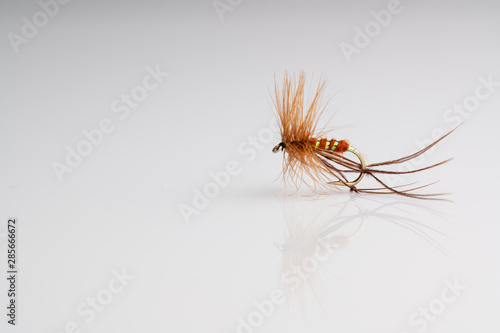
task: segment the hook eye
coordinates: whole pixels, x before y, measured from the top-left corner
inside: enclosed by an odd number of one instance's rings
[[[279,143],[279,144],[274,147],[272,151],[273,153],[277,153],[284,150],[285,146],[286,145],[282,142]]]

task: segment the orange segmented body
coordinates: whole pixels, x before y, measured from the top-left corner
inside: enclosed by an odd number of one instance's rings
[[[324,139],[317,139],[319,140],[314,139],[315,142],[316,140],[315,147],[316,149],[320,149],[331,150],[339,153],[343,153],[347,151],[348,150],[350,146],[348,142],[346,140],[342,140],[338,141],[334,139],[329,140],[322,138]]]

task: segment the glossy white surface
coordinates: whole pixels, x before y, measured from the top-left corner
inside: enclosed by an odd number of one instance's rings
[[[402,1],[390,23],[348,62],[341,50],[341,42],[354,44],[355,27],[364,27],[375,19],[370,12],[388,9],[387,1],[243,1],[220,19],[211,1],[74,1],[60,6],[59,11],[16,53],[7,34],[21,34],[23,21],[41,10],[38,3],[0,3],[2,65],[0,126],[1,272],[5,272],[5,222],[10,215],[19,218],[19,272],[18,326],[8,326],[2,309],[0,332],[348,332],[499,332],[500,289],[498,196],[497,154],[500,95],[499,4],[493,1]],[[450,192],[451,203],[413,200],[392,196],[352,195],[343,189],[313,199],[305,186],[295,195],[279,181],[282,157],[270,152],[280,139],[268,129],[273,117],[268,91],[287,69],[293,72],[303,69],[314,83],[322,73],[329,79],[327,94],[334,95],[325,116],[333,116],[333,138],[347,139],[372,163],[407,155],[419,149],[419,144],[465,120],[465,124],[415,165],[428,165],[454,156],[450,164],[393,182],[440,181],[422,192]],[[83,132],[99,128],[107,130],[77,166],[58,180],[53,163],[66,164],[67,148],[77,149],[79,142],[87,140]],[[187,220],[181,213],[207,185],[214,194]],[[128,110],[122,94],[141,93],[143,85],[148,95]],[[233,172],[221,186],[208,185],[224,169]],[[6,303],[6,280],[0,279],[0,303]],[[467,102],[472,111],[452,109]],[[363,179],[363,186],[375,185]]]

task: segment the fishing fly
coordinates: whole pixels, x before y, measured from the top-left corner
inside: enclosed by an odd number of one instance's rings
[[[430,169],[450,161],[450,159],[425,167],[413,170],[403,171],[394,171],[384,168],[409,161],[423,154],[449,135],[453,130],[444,135],[426,147],[413,154],[396,159],[372,164],[367,164],[362,154],[346,140],[330,139],[326,130],[318,130],[318,122],[326,106],[323,98],[325,89],[326,80],[320,80],[310,103],[305,105],[305,75],[302,71],[296,79],[286,72],[282,88],[275,82],[273,101],[278,120],[278,124],[282,140],[273,149],[274,153],[283,153],[283,175],[284,179],[290,178],[297,188],[303,183],[313,190],[338,185],[348,186],[354,192],[393,194],[423,199],[434,199],[444,193],[432,194],[424,194],[414,192],[433,183],[415,187],[408,187],[415,183],[397,186],[390,186],[380,179],[380,175],[385,174],[397,175],[415,173]],[[372,177],[381,187],[361,189],[356,187],[361,181],[365,175]],[[349,173],[357,174],[357,178],[351,181],[346,177]],[[352,154],[357,160],[346,157],[346,153]]]

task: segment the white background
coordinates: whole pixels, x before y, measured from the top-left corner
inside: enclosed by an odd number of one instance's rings
[[[388,1],[232,1],[231,10],[218,13],[212,1],[74,1],[61,5],[23,44],[12,45],[13,33],[23,38],[23,26],[43,9],[34,1],[3,1],[0,5],[1,49],[0,150],[1,270],[6,271],[6,218],[18,217],[18,315],[16,328],[6,324],[7,284],[3,277],[0,284],[1,332],[252,332],[497,332],[500,328],[499,245],[497,150],[500,97],[500,38],[499,4],[494,1],[452,1],[402,0],[387,25],[371,35],[369,44],[347,58],[341,49],[342,42],[355,46],[356,29],[374,24],[372,13],[388,9]],[[422,193],[449,192],[450,202],[432,202],[377,195],[352,196],[344,188],[313,199],[305,186],[296,194],[279,180],[283,157],[270,153],[279,138],[266,139],[273,115],[269,93],[286,72],[306,71],[309,83],[315,83],[322,73],[329,81],[326,94],[333,97],[325,116],[332,116],[333,138],[347,139],[373,163],[413,153],[436,132],[446,132],[462,121],[466,123],[421,160],[422,167],[454,156],[453,162],[434,170],[405,178],[403,182],[442,180]],[[107,117],[114,127],[60,182],[53,167],[55,161],[64,165],[68,146],[74,149],[85,137],[81,131],[94,129]],[[331,237],[339,246],[292,292],[282,277],[305,258],[311,258],[317,239]],[[231,160],[238,164],[239,173],[187,222],[181,213],[182,204],[192,206],[196,191],[213,181],[210,172],[220,173]],[[115,112],[121,97],[141,85],[149,67],[169,74],[122,120],[123,112]],[[91,319],[76,312],[78,307],[99,295],[103,298],[117,271],[134,278]],[[287,291],[286,302],[277,306],[255,327],[237,327],[257,312],[254,302],[268,301],[272,292]],[[452,107],[474,100],[480,77],[498,82],[471,112],[455,113]],[[432,304],[440,311],[433,319],[410,323],[411,316]],[[440,300],[443,294],[451,296],[446,283],[457,281],[465,289],[448,304]],[[274,243],[285,245],[282,252]]]

